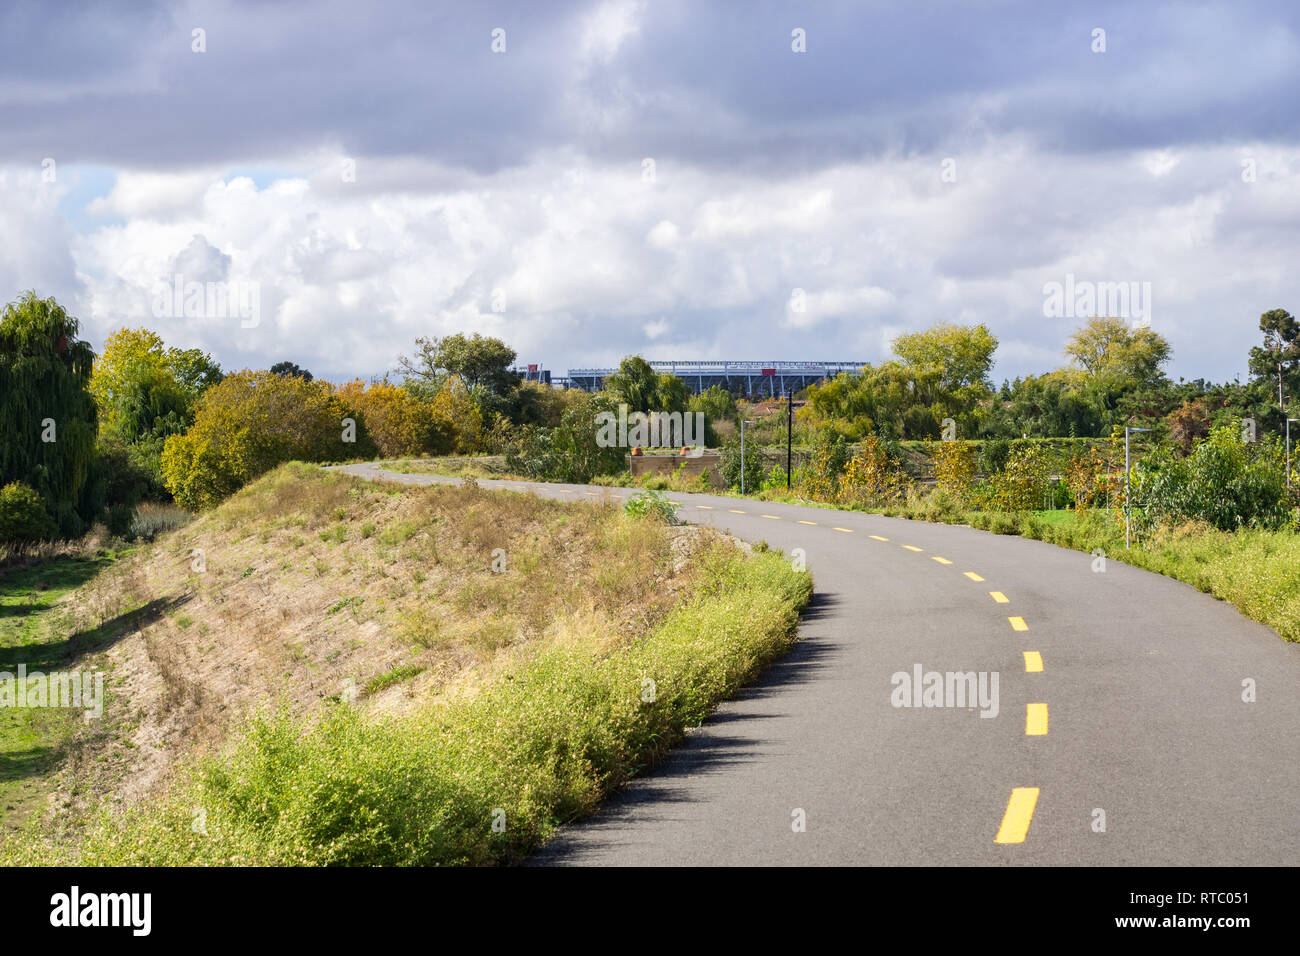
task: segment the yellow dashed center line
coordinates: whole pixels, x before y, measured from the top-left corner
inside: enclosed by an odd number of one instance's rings
[[[583,492],[584,495],[599,497],[599,493],[591,492]]]
[[[697,509],[708,510],[714,510],[712,506],[700,505],[696,505]]]
[[[884,542],[887,542],[891,539],[877,535],[869,535],[872,539]]]
[[[908,545],[903,545],[902,547],[910,551],[917,552],[921,552],[924,550],[919,547]]]
[[[1035,651],[1024,651],[1025,673],[1035,673],[1043,671],[1043,661],[1040,653]]]
[[[849,529],[840,527],[834,527],[834,530],[846,533],[853,533],[853,529]]]
[[[817,522],[804,520],[800,519],[798,523],[806,525],[817,525]]]
[[[978,582],[982,582],[986,580],[979,575],[973,572],[964,572],[964,576],[973,581]]]
[[[989,594],[995,602],[1002,604],[1009,603],[1009,599],[1000,591],[990,591]]]
[[[1048,731],[1048,709],[1046,703],[1028,703],[1026,713],[1026,735],[1046,735]]]
[[[760,516],[765,519],[774,520],[782,520],[777,516],[764,514]]]
[[[1017,844],[1025,841],[1039,794],[1039,788],[1018,787],[1013,789],[1003,817],[1001,825],[995,837],[995,844]]]
[[[746,512],[742,510],[736,509],[728,509],[729,513],[742,514],[746,514]]]
[[[945,558],[940,557],[936,556],[932,556],[932,560],[944,565],[951,565],[953,562]]]
[[[1029,629],[1023,618],[1018,616],[1012,616],[1007,619],[1015,631],[1026,631]]]

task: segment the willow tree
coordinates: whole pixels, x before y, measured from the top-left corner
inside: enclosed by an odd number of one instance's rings
[[[78,503],[92,466],[97,423],[96,406],[88,388],[95,353],[87,342],[77,339],[79,323],[52,299],[41,299],[31,290],[6,306],[0,316],[0,487],[14,481],[26,483],[38,492],[64,535],[78,534],[88,515],[78,515]]]

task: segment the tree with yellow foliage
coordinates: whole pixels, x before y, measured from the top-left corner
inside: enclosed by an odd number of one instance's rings
[[[340,400],[364,419],[367,431],[373,439],[381,456],[387,458],[449,454],[456,442],[454,423],[445,418],[433,404],[422,401],[403,388],[383,382],[366,385],[359,379],[341,386],[338,393]]]
[[[256,477],[289,460],[324,461],[374,457],[376,444],[328,382],[247,370],[231,374],[203,394],[190,431],[168,437],[160,459],[164,482],[179,504],[192,509],[209,509]]]

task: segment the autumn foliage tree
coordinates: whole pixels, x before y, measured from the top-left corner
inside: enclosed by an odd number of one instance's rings
[[[430,407],[434,416],[454,434],[454,449],[457,453],[469,454],[481,451],[485,438],[484,415],[480,405],[468,388],[456,380],[449,380],[442,386],[430,402]]]
[[[373,457],[376,449],[363,421],[359,421],[329,383],[248,370],[232,374],[203,394],[190,431],[167,438],[161,462],[165,484],[179,503],[193,509],[208,509],[268,470],[290,460],[323,461]]]
[[[968,498],[972,491],[977,477],[977,463],[975,450],[969,441],[962,440],[940,442],[934,452],[933,457],[936,478],[938,487],[962,500]]]
[[[871,507],[896,503],[905,497],[911,482],[900,461],[876,435],[870,435],[862,442],[856,454],[848,460],[838,485],[838,498],[841,503]]]
[[[375,383],[367,387],[360,379],[341,386],[338,395],[344,404],[358,413],[382,457],[388,458],[448,454],[456,444],[455,423],[442,415],[432,404],[420,400],[405,389],[386,383]]]

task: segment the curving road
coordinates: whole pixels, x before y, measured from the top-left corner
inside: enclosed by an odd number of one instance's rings
[[[1183,584],[1112,560],[1097,572],[1094,557],[1043,543],[952,526],[708,495],[674,494],[684,518],[785,550],[803,549],[817,589],[793,650],[689,737],[662,766],[627,787],[591,819],[565,828],[532,862],[539,864],[661,865],[798,864],[901,865],[1294,865],[1300,861],[1300,649],[1224,604]],[[979,707],[896,707],[895,673],[998,673],[998,715],[981,718]],[[479,483],[578,501],[633,494],[626,489],[502,481]],[[373,464],[339,469],[362,477],[428,485],[457,479],[385,472]],[[1254,681],[1256,701],[1243,702],[1244,681]]]

